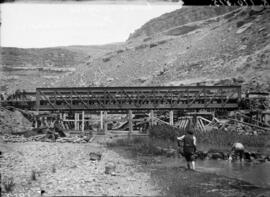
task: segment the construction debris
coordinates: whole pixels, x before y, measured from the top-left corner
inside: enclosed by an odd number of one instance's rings
[[[88,137],[85,136],[81,137],[76,136],[74,137],[62,137],[64,138],[59,137],[58,139],[52,138],[50,135],[46,134],[37,135],[29,137],[25,137],[21,135],[9,135],[7,134],[3,136],[3,140],[4,142],[15,143],[21,143],[37,141],[46,142],[52,142],[69,143],[86,143],[89,141]]]
[[[98,160],[96,161],[100,161],[102,156],[102,154],[100,153],[95,152],[91,152],[90,154],[89,152],[90,160],[94,161]]]
[[[56,142],[67,143],[87,143],[89,140],[89,138],[85,136],[81,137],[77,136],[73,137],[65,137],[57,139]]]

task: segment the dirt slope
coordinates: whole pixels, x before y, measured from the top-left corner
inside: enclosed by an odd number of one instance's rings
[[[10,111],[3,108],[0,108],[0,134],[12,134],[10,133],[16,134],[27,131],[32,129],[32,123],[27,119],[26,119],[20,111]]]
[[[159,17],[153,19],[148,22],[141,27],[132,34],[130,36],[128,40],[132,40],[139,37],[148,36],[152,36],[156,34],[167,30],[174,27],[186,24],[193,22],[207,19],[221,15],[233,10],[237,8],[235,7],[228,7],[230,6],[222,7],[214,7],[192,6],[194,7],[188,6],[186,6],[182,8],[177,10],[170,13],[165,14]]]
[[[78,65],[86,63],[92,59],[102,56],[109,51],[117,49],[122,43],[116,43],[100,46],[72,46],[48,48],[34,49],[28,49],[4,47],[0,49],[1,54],[0,57],[0,91],[14,92],[17,89],[25,89],[29,91],[34,91],[36,87],[49,87],[54,86],[54,82],[60,79],[70,73],[73,73],[76,69]]]
[[[195,22],[175,27],[149,37],[141,39],[130,40],[119,50],[107,54],[101,58],[94,59],[86,65],[79,66],[77,71],[68,77],[59,82],[58,85],[72,85],[81,80],[83,85],[109,86],[126,85],[173,85],[203,83],[206,84],[241,84],[245,87],[258,90],[258,89],[269,90],[269,72],[269,56],[270,28],[269,23],[270,13],[270,9],[266,9],[258,12],[253,11],[251,8],[240,8],[225,15]]]
[[[158,196],[160,191],[156,184],[151,180],[150,173],[145,171],[142,166],[137,166],[132,160],[126,159],[117,153],[104,147],[94,143],[88,144],[54,143],[36,142],[38,143],[10,144],[4,144],[7,150],[0,161],[1,165],[0,170],[3,181],[8,177],[13,177],[15,185],[12,193],[3,193],[4,196],[25,194],[29,196],[40,196],[40,191],[43,190],[46,192],[44,196],[104,196],[110,195],[115,196]],[[110,163],[114,163],[116,167],[114,177],[110,174],[105,174],[105,167]],[[100,161],[90,161],[89,152],[101,152],[102,156]],[[30,177],[34,170],[36,180]]]
[[[270,32],[269,20],[270,16],[270,9],[256,9],[241,7],[236,8],[220,7],[200,7],[185,7],[152,20],[138,30],[124,43],[97,47],[85,46],[62,47],[60,51],[64,50],[74,53],[71,61],[67,60],[70,66],[58,66],[54,64],[43,69],[39,63],[35,67],[31,62],[31,66],[24,71],[14,63],[10,65],[4,65],[0,82],[1,90],[13,90],[17,88],[29,89],[33,90],[37,87],[68,86],[130,86],[194,84],[198,83],[211,85],[226,84],[241,84],[245,89],[262,90],[270,90],[269,54]],[[17,59],[21,55],[9,56]],[[23,58],[28,59],[28,52]],[[14,70],[6,72],[6,68]],[[39,60],[34,58],[33,62]],[[60,61],[56,58],[56,62]]]

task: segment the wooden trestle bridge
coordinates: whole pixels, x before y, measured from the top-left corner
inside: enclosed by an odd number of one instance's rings
[[[187,111],[206,110],[224,110],[231,111],[239,108],[239,104],[241,100],[241,86],[152,86],[150,87],[84,87],[54,88],[37,88],[35,93],[26,93],[23,98],[1,101],[1,105],[6,106],[12,106],[23,109],[34,110],[38,112],[45,111],[58,112],[62,113],[71,112],[75,113],[75,120],[76,118],[76,113],[80,113],[84,114],[84,112],[93,113],[103,111],[111,113],[127,113],[131,115],[133,112],[140,111],[166,110],[170,111],[170,119],[173,119],[173,111],[179,111],[183,110]]]

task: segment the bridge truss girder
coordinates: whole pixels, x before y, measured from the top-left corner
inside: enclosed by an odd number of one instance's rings
[[[41,111],[96,111],[100,110],[105,111],[116,110],[114,111],[129,110],[185,110],[208,109],[236,109],[241,99],[241,86],[180,86],[166,87],[164,86],[160,87],[156,86],[154,87],[107,87],[65,88],[37,88],[36,93],[36,110]]]

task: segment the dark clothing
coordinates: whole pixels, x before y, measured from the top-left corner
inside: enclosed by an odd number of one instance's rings
[[[184,152],[184,156],[187,162],[191,162],[195,160],[195,156],[194,153],[190,153]]]
[[[187,153],[194,153],[195,151],[195,147],[194,142],[193,135],[188,135],[190,134],[186,135],[185,136],[183,140],[184,144],[183,151]]]
[[[242,160],[244,155],[244,150],[235,150],[235,155],[238,156],[239,156],[240,160]]]
[[[185,136],[183,140],[184,144],[183,150],[186,161],[191,162],[189,161],[194,161],[194,154],[196,150],[196,148],[194,144],[194,140],[193,135],[188,134],[186,135]]]

